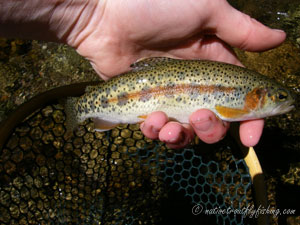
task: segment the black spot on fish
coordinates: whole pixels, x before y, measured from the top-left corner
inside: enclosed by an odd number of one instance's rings
[[[109,106],[108,100],[105,96],[101,96],[100,103],[101,101],[101,107],[106,108]]]
[[[113,91],[116,91],[117,89],[117,85],[115,84],[114,83],[111,87]]]
[[[128,93],[126,92],[122,92],[121,94],[117,96],[118,98],[118,103],[116,103],[120,106],[121,106],[125,105],[128,101]]]
[[[95,109],[95,105],[93,104],[91,104],[90,107],[93,112]]]
[[[182,101],[182,97],[180,96],[179,95],[176,99],[177,102],[181,102]]]
[[[191,99],[197,99],[199,95],[199,90],[198,92],[197,88],[191,88],[188,93]]]
[[[143,102],[145,102],[151,99],[152,95],[151,96],[150,88],[148,86],[144,86],[146,87],[143,87],[140,93],[140,97],[139,100]]]

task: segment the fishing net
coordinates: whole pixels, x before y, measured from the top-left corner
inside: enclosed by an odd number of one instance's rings
[[[238,148],[233,140],[229,136],[216,145],[206,145],[196,140],[189,148],[174,150],[167,148],[163,143],[145,138],[139,129],[139,125],[123,125],[104,133],[94,132],[92,123],[88,121],[84,122],[72,135],[66,134],[65,121],[65,114],[62,106],[57,103],[45,107],[28,116],[21,124],[17,126],[0,152],[0,224],[7,224],[243,224],[254,223],[249,218],[242,215],[232,213],[228,214],[206,215],[205,210],[217,208],[224,209],[239,209],[253,203],[251,188],[251,179],[248,168],[237,152]],[[195,207],[204,209],[197,215],[192,214]]]

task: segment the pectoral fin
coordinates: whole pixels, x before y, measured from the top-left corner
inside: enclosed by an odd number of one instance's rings
[[[231,108],[217,105],[215,108],[216,110],[222,117],[230,119],[233,119],[241,117],[247,114],[248,112],[249,114],[249,111],[242,109]]]
[[[114,128],[120,124],[118,124],[107,121],[97,118],[93,118],[94,125],[94,129],[99,132],[101,132],[113,129]]]
[[[139,115],[138,118],[143,119],[143,120],[147,119],[148,115]]]

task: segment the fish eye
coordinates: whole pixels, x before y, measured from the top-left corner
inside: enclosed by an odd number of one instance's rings
[[[279,90],[277,94],[277,96],[276,96],[279,101],[285,101],[286,100],[288,96],[287,92],[283,91],[284,90]]]

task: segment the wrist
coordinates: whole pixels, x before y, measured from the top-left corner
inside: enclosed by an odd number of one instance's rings
[[[4,1],[0,2],[0,36],[11,38],[19,38],[36,39],[48,41],[52,41],[65,43],[75,47],[81,40],[85,36],[91,21],[95,16],[102,17],[99,15],[94,15],[95,10],[99,10],[101,1],[97,0],[28,0],[24,1],[14,0]]]
[[[61,6],[55,8],[54,12],[50,20],[51,25],[50,30],[56,31],[58,40],[63,43],[67,44],[77,49],[81,42],[87,38],[99,25],[101,23],[105,0],[73,0],[68,3],[62,3]]]

